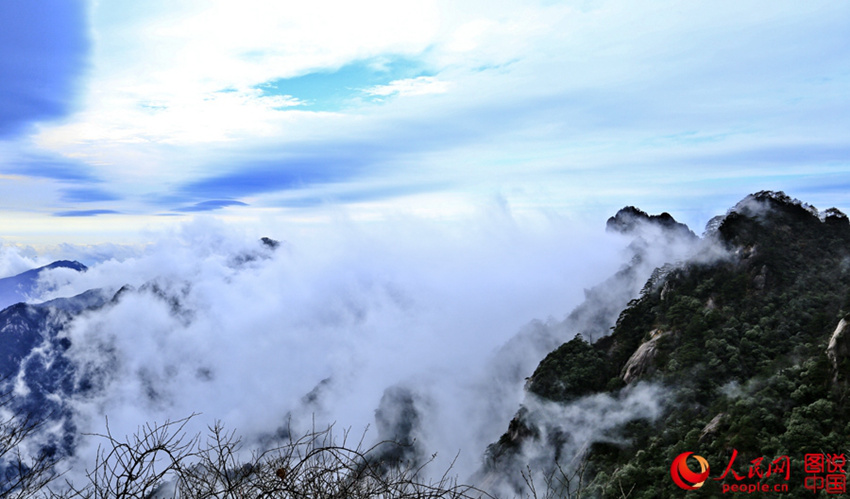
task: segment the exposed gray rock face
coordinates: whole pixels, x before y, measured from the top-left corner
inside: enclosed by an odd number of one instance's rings
[[[850,334],[848,334],[848,328],[849,324],[846,317],[840,320],[829,341],[827,348],[827,355],[834,371],[833,381],[837,382],[841,376],[842,365],[850,356]]]
[[[721,412],[711,419],[707,425],[703,429],[700,434],[699,441],[702,441],[705,437],[710,436],[716,433],[718,429],[720,424],[725,417],[726,413]]]
[[[642,375],[651,371],[653,367],[653,362],[657,354],[658,348],[658,341],[662,338],[669,335],[671,333],[656,329],[651,332],[651,339],[641,344],[628,360],[625,365],[622,372],[622,378],[624,382],[628,384],[637,379]]]

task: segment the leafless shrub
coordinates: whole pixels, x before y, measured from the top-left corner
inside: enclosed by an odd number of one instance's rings
[[[205,436],[187,434],[186,427],[195,414],[179,420],[143,425],[133,434],[122,439],[113,434],[106,419],[106,433],[93,435],[102,439],[92,469],[86,472],[84,483],[76,484],[66,480],[62,486],[55,486],[57,458],[44,454],[27,459],[20,448],[43,425],[17,413],[0,420],[0,458],[5,465],[5,476],[0,477],[0,499],[40,497],[54,499],[229,499],[234,498],[350,499],[496,499],[493,495],[469,485],[459,484],[450,467],[437,478],[430,479],[424,469],[433,464],[434,455],[422,465],[409,461],[387,463],[381,460],[388,446],[401,445],[394,442],[381,442],[370,447],[364,446],[364,437],[352,443],[348,430],[337,437],[333,427],[309,432],[298,438],[292,437],[266,450],[247,452],[235,431],[227,431],[220,421],[210,426]],[[542,475],[528,468],[520,474],[525,482],[524,497],[534,499],[583,498],[586,485],[584,463],[569,471],[556,464],[554,470]],[[8,393],[0,396],[0,409],[8,402]]]
[[[176,421],[167,421],[161,424],[146,424],[133,435],[123,441],[116,438],[112,433],[106,419],[106,433],[96,435],[107,441],[98,447],[94,468],[86,474],[90,483],[80,489],[73,484],[67,481],[67,489],[60,497],[77,497],[89,499],[142,498],[157,497],[168,479],[180,475],[187,460],[192,458],[197,452],[198,436],[187,438],[184,428],[193,415]]]
[[[492,497],[470,486],[461,485],[450,475],[451,467],[437,480],[426,479],[424,469],[431,461],[419,466],[403,463],[390,467],[374,458],[382,446],[399,444],[384,442],[365,448],[362,440],[351,444],[348,431],[336,438],[333,427],[308,433],[267,450],[253,452],[243,461],[242,442],[233,431],[227,432],[220,422],[210,427],[204,440],[198,435],[189,438],[184,430],[192,415],[180,420],[144,426],[135,434],[123,440],[116,439],[107,426],[106,434],[98,435],[106,441],[99,449],[95,466],[87,475],[88,483],[81,487],[68,483],[64,493],[52,493],[52,497],[96,499],[115,498],[165,498],[196,499],[217,498],[368,499],[459,499]]]
[[[528,492],[528,497],[535,499],[579,499],[586,496],[585,492],[588,485],[585,481],[585,474],[588,466],[584,460],[577,467],[568,472],[559,461],[555,463],[555,467],[546,473],[542,474],[542,489],[538,491],[538,485],[535,481],[535,474],[529,466],[520,473]]]
[[[23,449],[44,425],[44,421],[35,419],[20,411],[8,410],[12,405],[12,395],[10,390],[0,394],[0,499],[29,498],[34,496],[56,477],[55,466],[58,460],[56,453],[43,450],[30,454]]]

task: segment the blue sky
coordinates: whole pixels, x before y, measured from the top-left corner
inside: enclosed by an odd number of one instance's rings
[[[678,1],[413,2],[163,1],[11,0],[0,4],[0,228],[5,239],[24,243],[70,238],[82,242],[130,238],[131,229],[208,214],[247,222],[273,216],[318,220],[330,212],[374,220],[404,212],[450,220],[493,202],[505,203],[516,213],[560,213],[606,217],[629,203],[651,212],[668,211],[691,225],[700,225],[747,194],[762,189],[783,190],[820,208],[850,208],[850,3],[829,1],[682,2]]]

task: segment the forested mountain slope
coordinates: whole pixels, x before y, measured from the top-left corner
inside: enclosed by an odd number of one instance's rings
[[[763,477],[760,483],[789,485],[788,492],[773,497],[813,496],[804,486],[803,455],[810,453],[843,453],[850,450],[850,420],[847,391],[850,368],[850,338],[845,318],[850,312],[850,225],[847,217],[835,208],[820,212],[781,193],[762,192],[746,197],[725,215],[711,221],[704,236],[702,257],[658,269],[641,293],[620,315],[611,334],[590,343],[580,334],[550,353],[527,381],[528,399],[499,441],[489,448],[483,474],[487,481],[522,487],[524,466],[570,479],[572,492],[593,496],[646,498],[681,497],[686,493],[670,479],[671,462],[683,452],[693,452],[711,463],[711,477],[694,496],[720,496],[724,484],[746,483],[730,475],[718,480],[734,456],[732,467],[747,483],[760,481],[758,476],[749,475],[752,461],[763,457],[763,472],[777,458],[787,455],[791,464],[790,480],[778,473]],[[603,397],[621,402],[633,397],[642,389],[658,410],[636,412],[602,434],[586,435],[560,423],[550,410],[554,404],[573,411]],[[624,225],[612,219],[608,225],[620,230]],[[606,418],[604,405],[596,416]]]

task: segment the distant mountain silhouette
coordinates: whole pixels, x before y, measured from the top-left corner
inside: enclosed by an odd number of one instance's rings
[[[0,279],[0,310],[16,303],[23,302],[30,298],[35,290],[38,279],[42,271],[58,268],[67,268],[82,272],[87,270],[87,266],[75,261],[60,260],[45,266],[26,271],[17,275]]]

